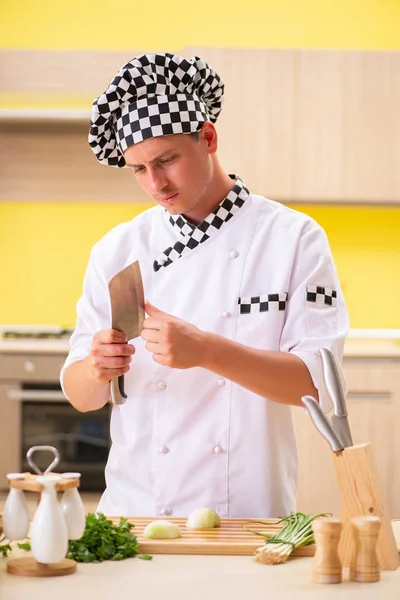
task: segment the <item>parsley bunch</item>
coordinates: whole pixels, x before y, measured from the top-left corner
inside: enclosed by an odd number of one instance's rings
[[[78,540],[70,540],[67,557],[78,562],[101,562],[105,560],[121,560],[138,555],[142,560],[151,560],[152,556],[140,554],[139,544],[136,537],[130,530],[135,526],[128,522],[126,518],[121,517],[118,525],[115,525],[101,513],[93,514],[89,513],[86,517],[86,527],[83,536]]]
[[[142,560],[151,560],[152,556],[140,554],[139,544],[136,537],[131,531],[135,526],[128,522],[126,518],[121,517],[118,525],[115,525],[101,513],[93,514],[89,513],[86,517],[86,526],[83,536],[78,540],[70,540],[69,543],[67,557],[78,562],[101,562],[105,560],[121,560],[139,555]],[[12,546],[8,543],[0,546],[0,556],[1,554],[5,559],[12,550]],[[17,543],[18,547],[27,551],[31,551],[30,541],[23,543]],[[5,540],[4,536],[0,541],[1,542]]]

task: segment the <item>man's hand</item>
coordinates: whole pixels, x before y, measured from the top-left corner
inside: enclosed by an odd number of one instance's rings
[[[107,330],[102,330],[96,333],[93,337],[90,354],[91,360],[91,374],[93,379],[100,384],[106,384],[112,379],[128,372],[130,367],[131,357],[135,350],[133,345],[127,343],[127,337],[123,332],[112,329]]]
[[[194,326],[178,318],[159,310],[147,301],[145,305],[146,312],[149,316],[144,323],[144,328],[141,335],[142,339],[146,341],[145,348],[153,354],[153,360],[159,364],[173,368],[185,369],[199,366],[201,362],[201,358],[204,346],[203,341],[203,332]]]

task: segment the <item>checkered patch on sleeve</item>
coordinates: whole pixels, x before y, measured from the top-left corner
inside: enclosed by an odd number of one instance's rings
[[[237,300],[240,308],[240,314],[251,314],[263,312],[276,312],[283,311],[286,309],[288,293],[280,293],[278,294],[270,294],[253,297],[242,297]]]
[[[337,291],[326,287],[317,286],[309,285],[307,287],[307,297],[306,295],[307,302],[315,303],[319,305],[326,305],[334,307],[338,306],[337,305]]]

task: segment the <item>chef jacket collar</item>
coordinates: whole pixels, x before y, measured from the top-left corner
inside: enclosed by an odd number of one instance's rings
[[[221,227],[231,219],[238,210],[242,207],[250,192],[246,187],[241,179],[233,175],[229,175],[231,179],[236,180],[234,186],[213,212],[208,215],[200,224],[196,226],[192,224],[182,215],[170,215],[169,220],[172,226],[179,231],[183,238],[167,249],[153,262],[153,267],[156,272],[162,267],[166,267],[179,258],[206,241],[211,237],[218,232]]]

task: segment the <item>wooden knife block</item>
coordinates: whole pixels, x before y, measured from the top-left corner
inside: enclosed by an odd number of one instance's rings
[[[339,547],[339,554],[343,566],[350,566],[353,547],[350,518],[362,515],[371,515],[378,516],[381,520],[381,527],[377,547],[377,554],[381,570],[396,570],[399,565],[399,556],[385,496],[380,481],[375,457],[370,443],[365,443],[346,448],[342,451],[333,454],[334,463],[342,501],[341,519],[343,524],[343,529]]]

